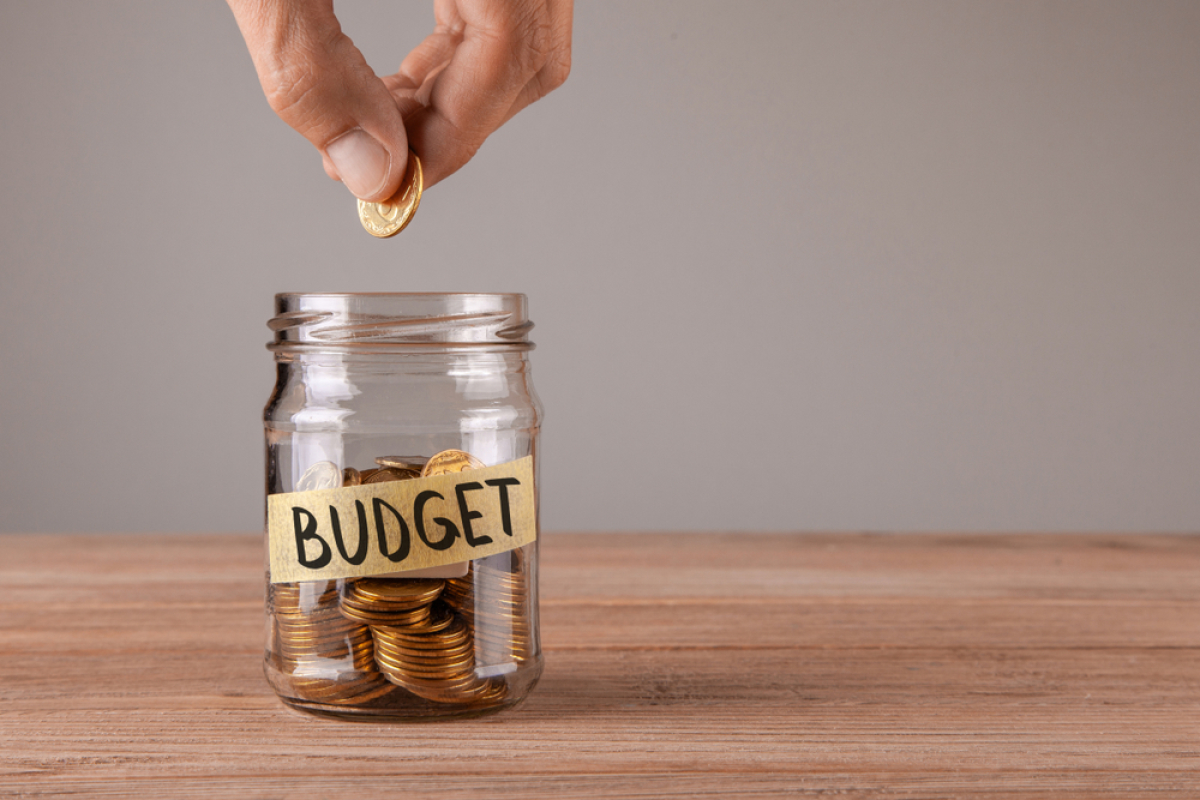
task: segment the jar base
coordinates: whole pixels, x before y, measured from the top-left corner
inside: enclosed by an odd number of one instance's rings
[[[462,703],[440,702],[418,696],[397,685],[390,691],[360,701],[335,703],[321,702],[321,697],[296,697],[296,688],[291,676],[279,671],[268,654],[264,667],[265,674],[280,700],[289,708],[307,715],[340,720],[375,722],[419,722],[443,719],[464,719],[485,716],[519,706],[538,683],[545,662],[540,654],[523,665],[521,669],[493,679],[501,681],[502,693]]]
[[[524,702],[524,698],[480,707],[471,706],[455,709],[443,706],[425,713],[420,713],[413,710],[402,711],[395,708],[370,708],[329,705],[283,697],[279,697],[286,707],[305,716],[344,721],[367,723],[431,723],[440,721],[469,719],[487,716],[516,707]]]

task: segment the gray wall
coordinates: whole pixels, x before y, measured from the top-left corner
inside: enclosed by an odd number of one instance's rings
[[[230,14],[222,2],[43,2],[0,5],[0,530],[250,530],[262,524],[260,410],[274,379],[265,326],[277,290],[454,290],[527,292],[536,324],[535,377],[545,404],[543,522],[548,529],[1011,529],[1200,530],[1200,2],[580,2],[573,75],[565,87],[497,133],[468,168],[428,194],[412,227],[395,241],[375,242],[358,227],[351,195],[324,176],[317,153],[269,112]],[[390,71],[432,24],[431,3],[345,2],[338,4],[346,28],[379,71]]]

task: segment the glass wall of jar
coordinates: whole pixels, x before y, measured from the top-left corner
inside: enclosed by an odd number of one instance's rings
[[[264,413],[268,495],[417,479],[430,475],[430,458],[448,452],[461,461],[454,470],[499,466],[532,456],[534,507],[536,503],[537,450],[541,408],[530,379],[526,297],[516,294],[280,294],[271,322],[278,379]],[[346,717],[410,719],[476,715],[511,707],[529,694],[541,673],[537,591],[537,538],[505,552],[420,570],[314,580],[273,581],[268,563],[267,582],[265,672],[282,701],[303,710]],[[351,560],[368,544],[368,521],[345,520],[346,534],[336,543]]]

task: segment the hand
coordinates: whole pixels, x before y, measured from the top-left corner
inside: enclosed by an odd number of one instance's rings
[[[326,172],[361,199],[377,202],[390,198],[398,190],[406,168],[409,146],[421,157],[426,188],[433,185],[460,169],[477,151],[487,137],[520,110],[564,83],[570,68],[572,0],[435,0],[436,30],[405,58],[396,74],[379,78],[340,27],[330,0],[227,0],[247,43],[267,99],[277,114],[321,151]]]

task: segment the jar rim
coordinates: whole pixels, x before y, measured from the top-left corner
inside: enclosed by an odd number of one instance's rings
[[[528,299],[523,293],[469,292],[279,292],[274,295],[277,301],[281,298],[320,297],[359,298],[427,298],[450,297],[520,298],[524,301]]]
[[[276,336],[268,348],[276,350],[298,347],[386,347],[479,346],[531,348],[528,335],[534,324],[528,319],[526,295],[518,293],[416,292],[382,292],[342,293],[286,292],[275,295],[275,316],[267,323]]]

